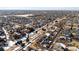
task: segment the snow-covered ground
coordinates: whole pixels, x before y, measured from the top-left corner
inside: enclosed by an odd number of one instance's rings
[[[8,41],[8,46],[3,48],[5,49],[3,50],[6,50],[13,46],[13,45],[16,43],[12,41]]]
[[[20,17],[24,17],[33,16],[33,14],[25,14],[23,15],[12,15],[15,16]]]

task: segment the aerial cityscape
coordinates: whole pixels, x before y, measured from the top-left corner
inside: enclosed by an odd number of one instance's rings
[[[0,10],[0,51],[79,51],[79,11],[77,10]]]

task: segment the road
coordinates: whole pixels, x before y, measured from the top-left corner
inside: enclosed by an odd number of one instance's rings
[[[68,19],[64,20],[64,23],[62,20],[63,24],[62,27],[60,29],[57,34],[53,39],[54,39],[54,42],[52,42],[49,48],[49,51],[51,49],[53,44],[56,43],[56,42],[58,39],[60,33],[62,32],[63,28],[65,25],[67,21],[67,20]]]
[[[34,42],[40,38],[46,33],[42,31],[42,28],[46,28],[46,29],[49,29],[49,27],[55,25],[55,23],[52,23],[52,22],[48,23],[48,27],[47,24],[40,28],[38,28],[36,31],[38,31],[38,33],[36,33],[35,35],[29,37],[30,40],[30,42],[27,42],[25,45],[26,45],[26,51],[29,45],[30,46]],[[12,51],[15,50],[18,46],[14,45],[5,51]],[[63,18],[58,21],[62,21],[63,20]],[[55,21],[52,21],[55,22]],[[17,51],[18,49],[16,50]],[[51,24],[53,24],[51,25]],[[42,32],[41,32],[42,31]],[[20,47],[20,46],[19,46]]]
[[[32,40],[31,43],[29,44],[29,46],[34,42],[37,41],[39,38],[42,38],[45,33],[42,32],[40,32],[40,30],[41,30],[41,27],[39,31],[41,34],[38,33],[38,34],[34,35],[34,37],[30,39]],[[52,22],[49,23],[47,28],[47,25],[43,26],[42,28],[46,28],[46,29],[49,29],[56,24],[55,23],[52,24]],[[59,20],[62,21],[63,20],[63,18]],[[26,50],[28,49],[26,48]],[[55,20],[56,21],[56,20]],[[36,37],[35,36],[36,36]],[[35,37],[35,38],[34,38]]]

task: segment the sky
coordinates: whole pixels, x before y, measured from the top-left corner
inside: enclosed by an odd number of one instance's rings
[[[0,0],[0,10],[9,10],[7,9],[12,10],[10,9],[14,10],[18,10],[17,9],[21,10],[25,9],[26,10],[79,10],[79,1],[77,0]]]
[[[1,7],[0,10],[79,10],[79,7]]]

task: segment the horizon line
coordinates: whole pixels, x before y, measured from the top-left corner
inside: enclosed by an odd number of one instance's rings
[[[0,7],[0,10],[79,10],[79,7]]]

